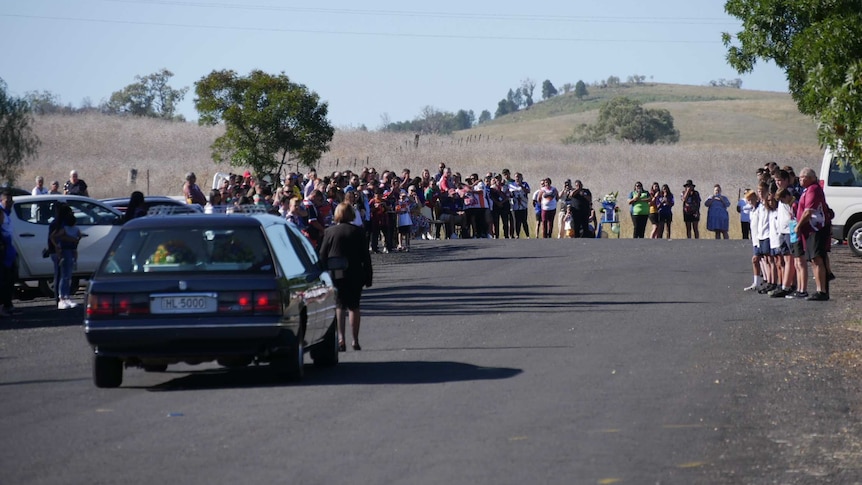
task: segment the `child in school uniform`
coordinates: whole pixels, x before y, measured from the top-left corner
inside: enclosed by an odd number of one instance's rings
[[[752,233],[751,239],[753,248],[752,259],[752,265],[753,281],[751,285],[744,288],[744,291],[755,291],[759,290],[763,283],[763,271],[762,267],[763,251],[760,241],[760,235],[758,231],[760,220],[760,213],[758,209],[761,205],[758,193],[754,191],[748,191],[744,196],[745,200],[753,207],[750,213],[750,221]]]
[[[795,199],[790,190],[786,188],[781,188],[776,192],[775,197],[778,203],[774,219],[776,228],[775,229],[778,233],[778,248],[773,250],[776,259],[780,260],[781,270],[781,287],[769,293],[771,297],[783,298],[795,291],[795,268],[792,253],[790,224],[794,217],[794,211],[793,207]]]

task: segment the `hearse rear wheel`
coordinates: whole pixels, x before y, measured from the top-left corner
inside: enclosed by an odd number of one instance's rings
[[[103,388],[114,388],[118,387],[122,384],[123,376],[123,363],[119,358],[95,355],[93,359],[93,379],[96,387]]]

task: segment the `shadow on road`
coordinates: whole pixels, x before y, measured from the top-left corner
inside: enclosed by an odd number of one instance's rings
[[[400,361],[389,361],[385,362],[356,362],[342,363],[334,368],[321,369],[305,364],[305,379],[300,383],[292,384],[282,381],[264,365],[242,369],[211,369],[200,371],[182,372],[182,376],[152,387],[142,387],[153,392],[207,390],[233,388],[299,386],[355,385],[432,384],[451,382],[507,379],[520,374],[522,370],[513,368],[483,367],[456,362]],[[124,386],[131,389],[137,386]]]
[[[44,328],[82,325],[84,316],[84,306],[80,303],[75,309],[58,310],[52,299],[42,299],[35,303],[30,303],[26,306],[16,304],[16,314],[0,320],[0,329],[21,329]]]
[[[539,288],[523,287],[515,291],[509,286],[487,286],[478,291],[475,286],[447,286],[413,285],[409,286],[391,286],[383,289],[371,288],[363,291],[362,306],[363,314],[378,316],[413,316],[421,314],[469,316],[474,315],[487,315],[490,307],[507,313],[518,312],[568,313],[575,309],[582,311],[592,310],[609,311],[609,307],[619,307],[620,311],[630,311],[626,308],[633,306],[679,304],[701,304],[697,301],[631,300],[632,295],[620,294],[554,291],[564,287],[546,285]]]

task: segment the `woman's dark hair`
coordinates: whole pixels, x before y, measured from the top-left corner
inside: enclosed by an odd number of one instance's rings
[[[139,191],[133,191],[131,194],[128,206],[124,215],[123,221],[126,222],[142,215],[145,198],[143,193]]]

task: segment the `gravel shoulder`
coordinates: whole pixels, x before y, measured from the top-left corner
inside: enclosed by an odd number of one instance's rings
[[[740,457],[755,450],[770,448],[778,459],[773,463],[761,463],[763,476],[784,483],[862,483],[862,258],[855,257],[846,246],[838,246],[832,252],[832,268],[837,278],[831,285],[831,301],[822,303],[787,301],[796,304],[823,304],[822,318],[809,324],[792,321],[772,328],[763,340],[769,343],[751,354],[746,377],[763,383],[757,395],[737,396],[751,404],[747,406],[748,422],[762,423],[759,432],[748,435],[730,449],[738,450]],[[741,483],[758,483],[750,477],[733,477],[731,473],[727,480],[739,479]]]

